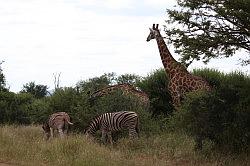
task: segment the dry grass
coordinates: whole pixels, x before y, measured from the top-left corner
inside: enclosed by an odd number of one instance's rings
[[[0,164],[11,165],[74,165],[91,165],[95,166],[102,165],[113,165],[117,166],[122,165],[150,165],[191,165],[189,166],[198,165],[248,165],[250,162],[250,158],[245,155],[235,156],[237,155],[223,155],[217,152],[212,153],[212,150],[208,148],[201,152],[196,152],[192,150],[193,142],[189,137],[183,135],[171,134],[164,134],[157,136],[147,138],[143,137],[137,140],[132,141],[127,139],[120,140],[114,147],[106,146],[86,140],[83,135],[72,135],[63,140],[58,138],[48,141],[43,140],[43,134],[40,127],[32,126],[0,126]]]

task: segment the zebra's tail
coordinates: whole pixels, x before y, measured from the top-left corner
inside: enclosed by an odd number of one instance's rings
[[[67,120],[67,123],[71,125],[73,125],[73,123]]]
[[[67,123],[71,125],[73,125],[73,123],[69,121],[70,120],[66,117],[64,118]]]

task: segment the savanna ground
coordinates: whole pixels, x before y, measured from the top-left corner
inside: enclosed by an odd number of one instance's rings
[[[0,165],[72,165],[113,165],[117,166],[122,165],[165,165],[182,165],[187,166],[204,165],[226,165],[239,166],[249,165],[250,161],[250,157],[246,154],[237,155],[220,152],[211,149],[211,146],[209,142],[206,143],[202,151],[194,151],[193,148],[194,144],[193,139],[183,134],[171,133],[166,132],[156,135],[148,137],[142,136],[137,140],[129,140],[128,138],[120,139],[117,142],[113,147],[95,142],[86,139],[83,134],[71,134],[65,139],[56,138],[48,141],[45,141],[43,137],[43,132],[40,126],[20,126],[4,125],[0,127]]]

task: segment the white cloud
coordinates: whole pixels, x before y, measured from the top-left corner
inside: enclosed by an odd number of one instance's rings
[[[146,4],[152,7],[159,8],[164,8],[171,7],[177,4],[176,0],[144,0],[145,4]]]
[[[53,73],[57,73],[61,72],[61,86],[72,86],[81,79],[85,79],[103,74],[105,72],[115,72],[119,74],[126,73],[135,73],[141,75],[145,75],[149,72],[162,66],[157,46],[155,41],[147,43],[146,38],[149,32],[148,27],[152,26],[152,23],[158,23],[163,24],[165,13],[160,11],[157,17],[129,15],[114,15],[97,12],[92,8],[90,9],[83,7],[90,6],[100,6],[107,2],[111,7],[123,9],[131,7],[132,1],[129,0],[125,1],[101,1],[95,0],[91,1],[73,0],[68,1],[56,0],[51,1],[47,0],[0,0],[0,60],[6,60],[2,67],[12,91],[17,91],[21,90],[22,85],[28,82],[33,81],[53,87]],[[154,2],[161,3],[159,0]]]
[[[132,5],[134,1],[130,0],[104,0],[103,2],[105,3],[103,4],[109,8],[114,9],[128,8],[132,8],[133,5]]]
[[[114,10],[123,9],[125,9],[132,8],[135,1],[131,0],[83,0],[72,0],[74,1],[68,0],[68,3],[72,3],[80,7],[89,7],[102,8],[106,8]]]

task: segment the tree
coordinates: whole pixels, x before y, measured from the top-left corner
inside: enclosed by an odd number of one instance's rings
[[[206,63],[212,58],[220,58],[233,56],[237,50],[241,49],[246,50],[247,54],[242,54],[241,61],[241,65],[249,65],[250,63],[250,13],[249,0],[177,0],[180,9],[168,9],[167,11],[169,18],[166,20],[165,31],[170,42],[174,44],[177,53],[182,55],[181,61],[189,65],[194,60],[201,60]]]
[[[0,92],[3,91],[8,91],[8,89],[6,87],[6,82],[4,74],[3,74],[1,66],[4,61],[0,61]]]
[[[116,78],[117,85],[118,84],[123,84],[127,83],[133,85],[134,85],[140,80],[140,76],[133,74],[124,74],[119,76]]]
[[[163,115],[167,115],[171,114],[173,110],[173,106],[171,103],[171,96],[166,87],[167,83],[168,85],[169,80],[163,68],[161,68],[159,69],[154,71],[137,83],[137,85],[142,91],[147,93],[149,97],[150,101],[150,110],[152,113],[152,117],[157,117]]]
[[[45,85],[36,85],[35,82],[32,82],[28,83],[24,85],[23,84],[23,89],[19,92],[24,93],[29,93],[33,95],[34,95],[35,98],[41,98],[46,96],[48,92],[48,87]]]
[[[76,86],[77,86],[78,91],[93,92],[108,86],[114,84],[115,82],[115,75],[117,74],[113,73],[106,73],[104,74],[99,77],[94,77],[87,80],[82,81],[78,82]]]

